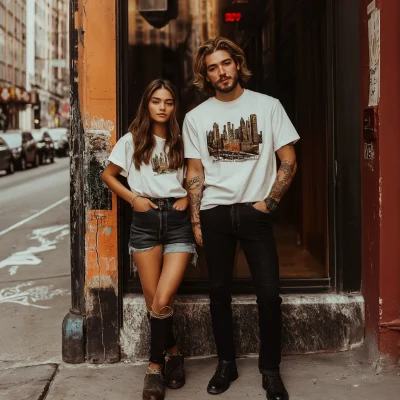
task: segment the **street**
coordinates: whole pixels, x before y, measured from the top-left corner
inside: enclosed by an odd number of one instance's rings
[[[55,163],[0,177],[0,305],[2,320],[0,331],[0,369],[13,368],[22,366],[57,363],[61,361],[61,325],[63,316],[67,313],[70,305],[69,217],[69,158],[57,158]]]

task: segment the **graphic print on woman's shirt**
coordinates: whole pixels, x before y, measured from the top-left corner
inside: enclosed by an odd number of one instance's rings
[[[257,118],[256,114],[250,114],[249,118],[245,121],[243,117],[241,117],[239,126],[236,129],[234,124],[230,122],[223,126],[223,130],[221,134],[218,123],[214,122],[213,129],[207,132],[207,143],[209,155],[213,157],[215,162],[241,162],[249,160],[258,160],[260,153],[260,144],[262,144],[262,131],[258,132],[257,122]]]
[[[171,169],[169,166],[169,158],[168,154],[164,152],[160,152],[159,154],[154,154],[153,152],[153,155],[151,159],[152,169],[153,167],[154,176],[165,174],[170,174],[175,173],[178,171],[175,169]]]
[[[155,145],[150,160],[148,164],[142,163],[139,170],[135,168],[135,165],[133,161],[134,149],[133,137],[131,133],[128,133],[120,138],[114,147],[108,159],[123,170],[119,173],[127,178],[130,189],[142,196],[146,197],[163,198],[170,197],[181,198],[186,196],[187,192],[183,187],[184,171],[183,167],[177,170],[173,170],[169,168],[170,161],[168,156],[168,149],[165,145],[166,140],[154,135]]]

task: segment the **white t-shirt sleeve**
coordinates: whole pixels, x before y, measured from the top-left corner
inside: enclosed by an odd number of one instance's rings
[[[183,125],[182,134],[184,145],[184,152],[185,158],[201,159],[200,152],[199,139],[196,131],[193,127],[189,120],[188,116],[186,116]]]
[[[133,161],[132,156],[133,158],[133,146],[132,139],[128,137],[129,133],[118,140],[111,153],[108,159],[110,161],[114,164],[122,168],[122,170],[120,173],[122,176],[127,177],[131,166]]]
[[[272,111],[272,126],[273,138],[274,150],[275,152],[284,146],[288,144],[297,142],[300,138],[293,125],[286,113],[283,107],[279,101],[277,101]]]

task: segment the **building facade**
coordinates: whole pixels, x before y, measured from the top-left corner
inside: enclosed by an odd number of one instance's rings
[[[400,4],[395,0],[366,1],[305,0],[299,1],[165,1],[117,0],[99,3],[93,0],[83,2],[72,0],[71,19],[76,27],[71,34],[71,149],[71,246],[72,306],[63,323],[63,359],[68,362],[114,363],[122,358],[146,359],[148,350],[148,325],[138,277],[131,271],[127,243],[129,237],[130,207],[110,193],[101,181],[101,174],[112,146],[127,130],[145,85],[157,76],[170,79],[177,85],[183,114],[205,100],[192,85],[192,58],[198,45],[207,38],[222,35],[231,38],[243,47],[253,74],[248,88],[279,98],[302,138],[296,145],[298,168],[295,180],[275,216],[274,229],[278,246],[283,303],[283,349],[284,353],[347,350],[365,344],[375,365],[399,361],[400,302],[400,270],[398,208],[400,193],[395,174],[399,167],[396,152],[400,145],[396,129],[400,105],[399,76],[400,57],[398,51]],[[188,269],[175,305],[176,332],[185,353],[189,355],[215,354],[208,310],[207,270],[201,249],[198,267]],[[256,305],[246,260],[238,247],[232,285],[238,354],[257,352]],[[211,149],[221,156],[231,152],[238,153],[243,146],[255,154],[268,132],[260,132],[255,116],[250,115],[209,128],[208,137]]]
[[[26,62],[26,1],[18,0],[2,0],[0,3],[0,106],[0,129],[9,129],[18,128],[22,122],[22,112],[27,104],[32,101],[30,94],[26,87],[26,77],[27,73]]]
[[[29,90],[33,93],[38,101],[26,110],[26,128],[53,127],[61,126],[68,123],[69,105],[69,91],[68,84],[69,78],[68,55],[68,0],[33,0],[27,2],[26,12],[27,26],[27,53],[26,62],[28,71],[26,85]]]

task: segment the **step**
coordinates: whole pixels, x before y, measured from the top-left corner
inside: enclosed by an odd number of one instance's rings
[[[292,294],[282,295],[283,326],[282,331],[282,354],[288,354],[340,351],[347,350],[362,344],[364,336],[364,302],[363,295],[358,294]],[[179,345],[186,356],[208,356],[216,354],[209,311],[209,301],[207,295],[183,295],[177,297],[174,307],[174,328]],[[149,322],[147,318],[145,303],[142,295],[136,294],[124,295],[123,304],[123,326],[121,330],[121,346],[123,358],[134,361],[149,359]],[[255,295],[237,295],[233,297],[232,305],[234,317],[235,335],[238,356],[248,355],[258,353],[258,314]]]

